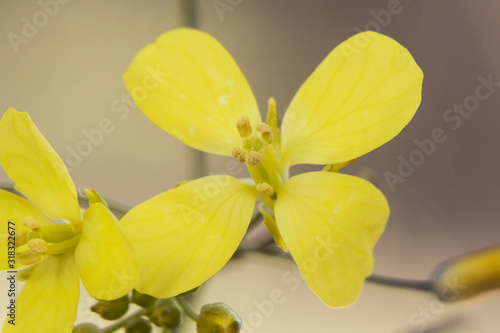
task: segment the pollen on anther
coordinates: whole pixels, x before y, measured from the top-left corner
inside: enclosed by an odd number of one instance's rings
[[[246,159],[246,162],[251,166],[255,166],[259,164],[263,159],[264,158],[263,154],[260,153],[255,151],[250,151]]]
[[[260,132],[263,139],[269,144],[271,144],[273,140],[273,134],[271,129],[270,126],[265,123],[261,123],[256,126],[256,130]]]
[[[32,217],[26,217],[23,221],[23,225],[28,228],[34,231],[39,231],[40,226],[38,222]]]
[[[250,136],[252,133],[252,128],[250,122],[250,120],[248,116],[243,116],[237,121],[236,125],[239,133],[242,138],[244,138]]]
[[[234,147],[232,151],[232,156],[238,160],[238,161],[243,163],[244,162],[246,161],[246,156],[249,154],[245,150],[240,147]]]
[[[34,239],[31,239],[27,244],[33,254],[42,254],[46,253],[47,249],[47,243],[45,240],[38,238]]]
[[[256,187],[257,191],[263,194],[268,196],[272,196],[274,194],[274,190],[272,186],[270,184],[263,182],[265,183],[260,183],[256,185]]]

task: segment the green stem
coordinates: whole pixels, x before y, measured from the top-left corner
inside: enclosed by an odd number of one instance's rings
[[[256,224],[258,222],[262,219],[262,214],[260,212],[256,212],[258,213],[253,217],[252,218],[249,224],[249,228],[247,229],[249,229],[253,228]]]
[[[420,280],[404,279],[388,277],[383,276],[379,275],[373,274],[365,280],[369,282],[393,287],[409,289],[417,290],[429,292],[435,292],[434,287],[432,280]],[[267,256],[272,257],[282,258],[286,260],[294,260],[290,255],[283,255],[282,251],[271,249],[265,246],[254,249],[243,250],[239,251],[240,254],[247,253],[256,253]]]
[[[431,280],[420,280],[402,279],[383,276],[374,274],[367,278],[367,281],[374,283],[395,287],[419,290],[423,291],[434,292],[434,288],[433,284]]]
[[[120,320],[113,324],[101,330],[105,333],[109,333],[114,332],[119,329],[125,326],[128,322],[132,320],[140,317],[146,314],[146,309],[141,309],[129,316]]]
[[[177,300],[179,304],[183,310],[186,315],[194,321],[197,322],[198,320],[198,315],[193,309],[187,300],[183,297],[178,297]]]

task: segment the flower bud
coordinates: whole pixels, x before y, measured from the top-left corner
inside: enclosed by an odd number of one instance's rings
[[[147,307],[154,303],[156,300],[156,298],[152,296],[145,294],[143,294],[135,290],[132,291],[132,295],[131,302],[132,302],[142,307]]]
[[[139,317],[126,325],[125,330],[126,333],[150,333],[152,330],[152,326],[149,321],[141,317]]]
[[[236,312],[226,305],[222,303],[214,303],[212,304],[208,304],[203,306],[200,313],[197,324],[197,333],[238,333],[241,328],[241,319]]]
[[[445,302],[452,302],[462,300],[479,294],[491,290],[500,288],[500,246],[498,246],[471,253],[445,262],[438,267],[434,277],[434,289],[440,299]]]
[[[73,328],[72,333],[104,333],[104,331],[97,326],[93,324],[89,323],[85,323],[77,325]]]
[[[171,329],[178,327],[182,321],[183,311],[176,299],[171,298],[167,299],[163,299],[158,302],[156,307],[153,311],[149,316],[151,320],[156,326],[163,327]]]
[[[103,319],[110,320],[115,320],[123,316],[127,312],[129,304],[129,300],[127,294],[121,298],[115,300],[107,301],[100,301],[91,307],[91,311],[98,313]]]
[[[85,192],[87,196],[89,203],[89,205],[92,205],[96,203],[102,203],[104,206],[109,207],[106,201],[99,195],[95,189],[84,189]]]

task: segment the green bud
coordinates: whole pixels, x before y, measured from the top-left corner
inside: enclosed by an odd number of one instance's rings
[[[115,320],[123,316],[127,312],[129,304],[129,300],[127,294],[121,298],[115,300],[107,301],[100,301],[91,307],[91,311],[98,313],[103,319],[110,320]]]
[[[139,317],[133,321],[128,323],[125,328],[126,333],[150,333],[152,330],[152,326],[149,321],[141,317]]]
[[[156,298],[152,296],[145,294],[143,294],[133,289],[132,293],[132,297],[131,301],[136,304],[142,307],[147,307],[154,303],[156,300]]]
[[[178,327],[182,321],[183,311],[176,299],[172,298],[160,300],[153,311],[149,316],[152,322],[157,326],[172,329]]]
[[[229,307],[223,303],[214,303],[212,304],[208,304],[203,306],[200,313],[197,324],[197,333],[238,333],[240,330],[242,321],[238,314]]]
[[[89,323],[85,323],[77,325],[73,328],[72,333],[104,333],[104,331],[97,326],[93,324]]]
[[[165,328],[164,328],[162,332],[163,333],[172,333],[175,331],[173,329]]]

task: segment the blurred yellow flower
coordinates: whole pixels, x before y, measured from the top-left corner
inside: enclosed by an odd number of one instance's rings
[[[374,32],[365,32],[348,39],[330,53],[300,88],[285,113],[280,132],[275,102],[271,98],[266,123],[262,122],[254,96],[245,78],[228,52],[211,35],[197,30],[181,28],[166,33],[139,52],[124,76],[127,88],[142,111],[157,125],[188,145],[201,151],[233,157],[246,164],[253,179],[250,183],[228,176],[209,176],[185,184],[157,196],[132,209],[122,220],[126,235],[131,239],[141,268],[138,291],[160,297],[170,297],[198,286],[222,268],[236,250],[248,227],[257,197],[264,203],[259,206],[269,231],[282,249],[290,251],[309,287],[329,306],[346,306],[355,300],[373,267],[373,248],[384,229],[389,213],[389,207],[383,194],[367,181],[351,176],[337,173],[340,167],[387,142],[400,132],[413,116],[421,100],[422,72],[406,49],[390,38]],[[289,167],[303,163],[327,165],[326,171],[304,173],[289,178]],[[165,78],[154,90],[139,89],[149,76],[151,68],[155,68]]]
[[[118,222],[94,190],[87,190],[91,205],[85,212],[81,213],[74,184],[63,162],[34,124],[27,113],[8,109],[0,121],[0,164],[14,183],[17,190],[31,200],[0,189],[0,217],[2,224],[0,243],[2,247],[0,269],[12,271],[17,268],[25,268],[18,274],[27,280],[15,301],[15,321],[8,323],[14,318],[8,316],[2,332],[71,332],[76,317],[79,295],[80,279],[91,296],[101,300],[109,300],[121,297],[133,289],[138,277],[132,247],[125,237]],[[8,233],[12,236],[15,229],[16,258],[8,257],[6,241],[14,242],[6,237]],[[66,220],[55,224],[49,218]]]

